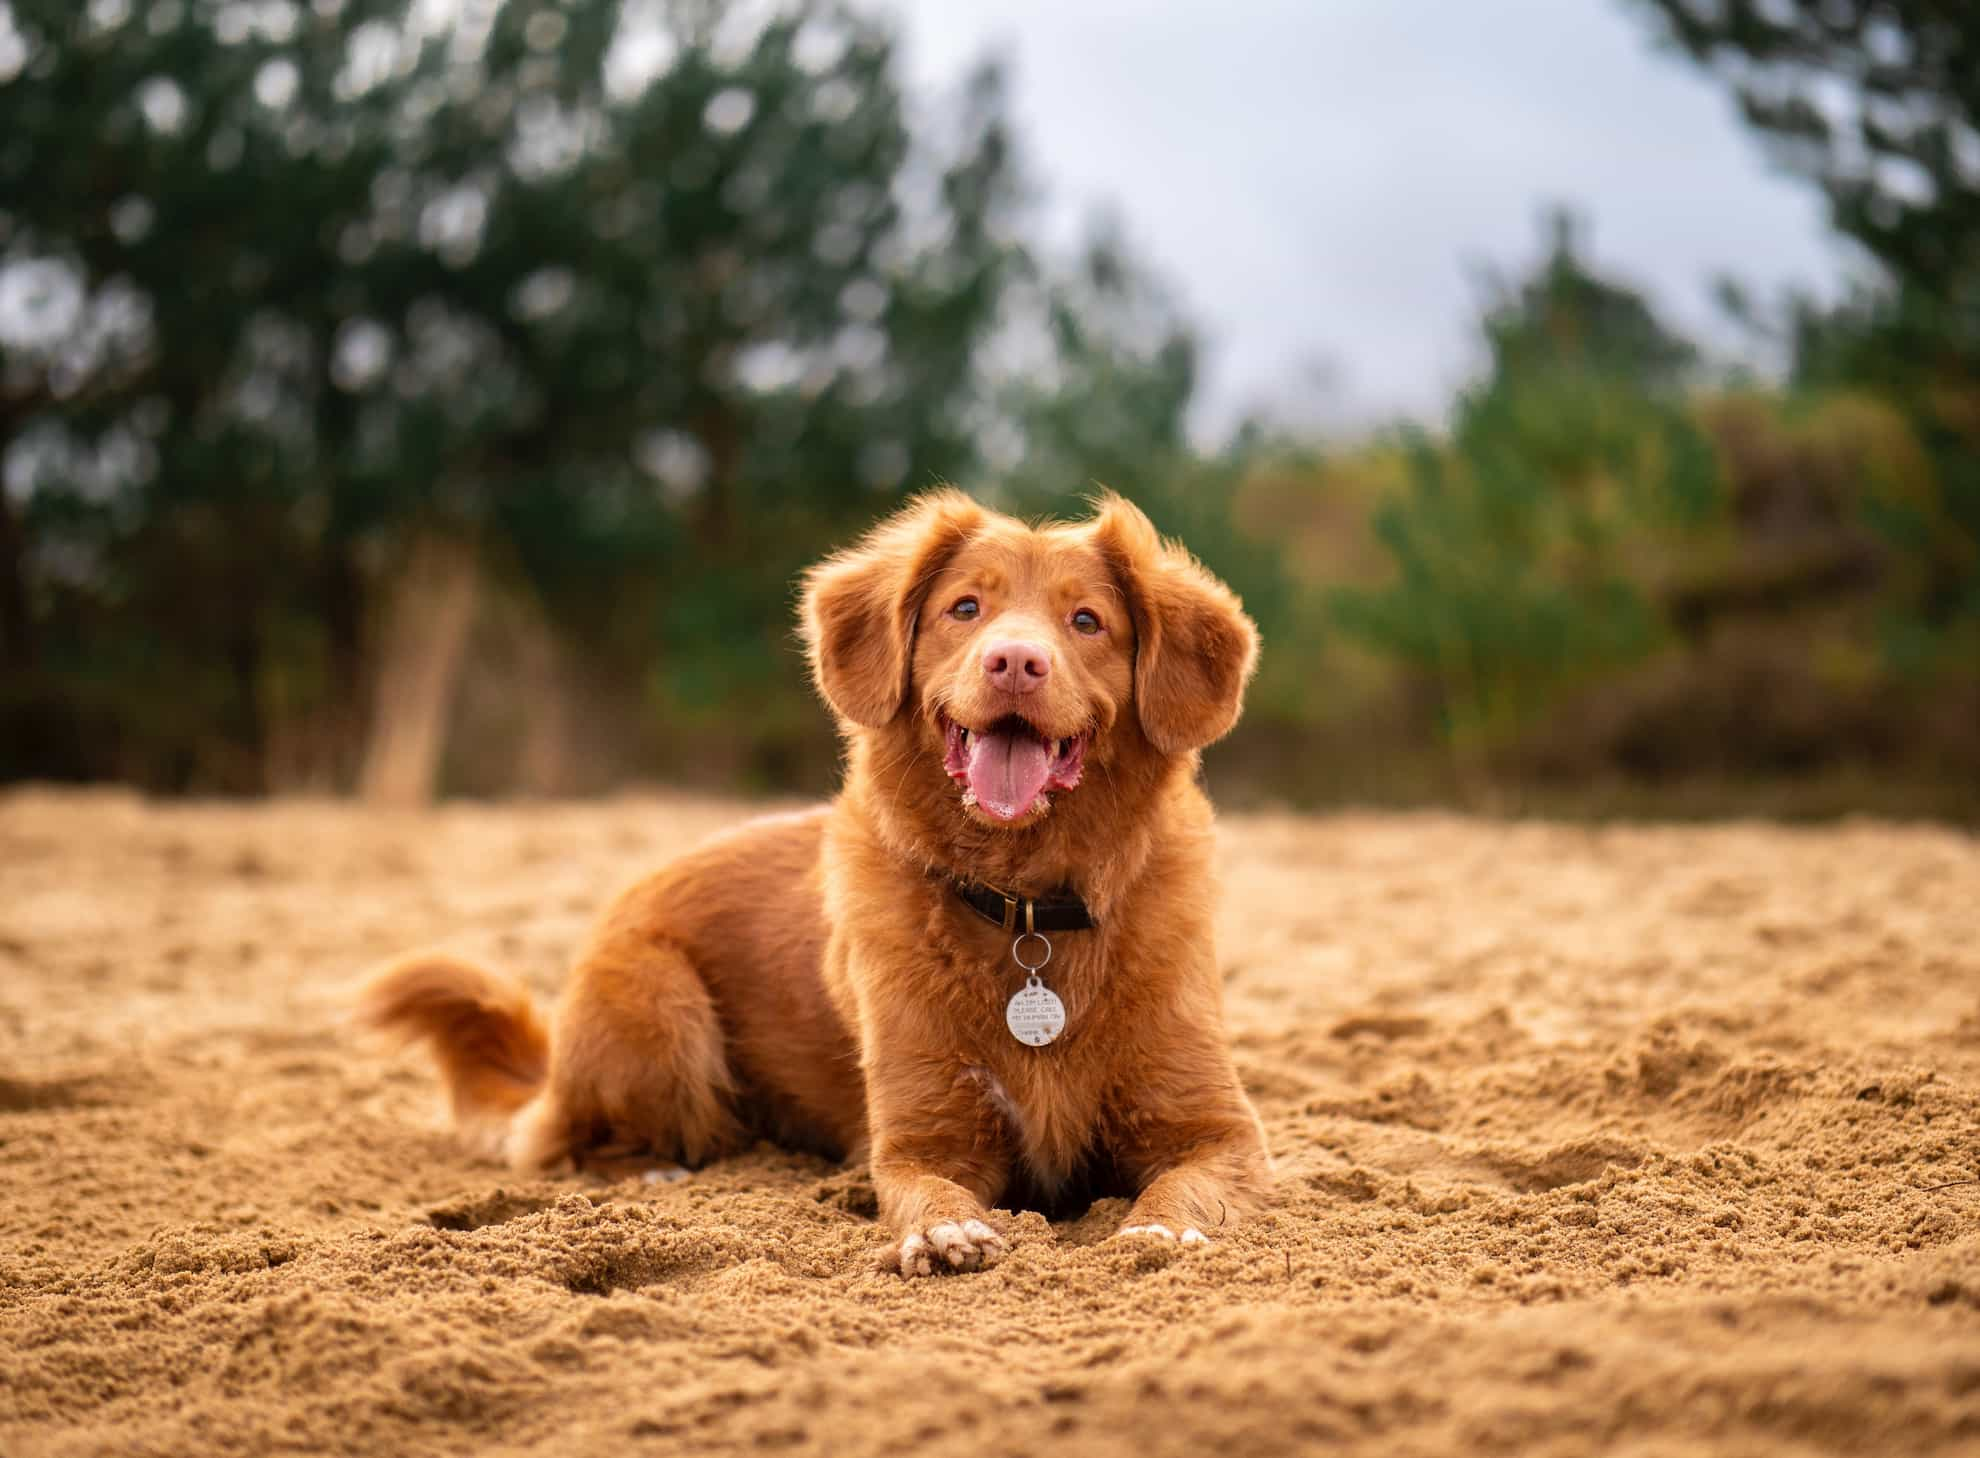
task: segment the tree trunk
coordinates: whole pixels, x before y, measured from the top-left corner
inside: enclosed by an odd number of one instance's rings
[[[473,550],[463,543],[428,537],[417,543],[390,612],[382,642],[382,659],[359,783],[362,800],[375,806],[414,806],[428,803],[434,796],[452,702],[475,611],[478,573]]]
[[[524,794],[546,796],[570,793],[572,789],[571,686],[565,682],[560,646],[552,630],[532,602],[525,613],[519,631],[517,680],[526,705],[522,741],[515,771],[515,787]]]
[[[33,667],[36,656],[27,585],[27,556],[24,526],[0,481],[0,673],[12,678]],[[5,459],[5,439],[0,435],[0,463]]]
[[[331,702],[326,712],[328,727],[327,763],[319,769],[332,785],[351,785],[359,762],[367,716],[366,677],[364,670],[364,582],[349,544],[334,540],[330,547],[331,556],[322,587]]]

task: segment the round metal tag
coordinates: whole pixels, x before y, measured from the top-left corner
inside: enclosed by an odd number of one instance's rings
[[[1062,1001],[1034,975],[1008,1000],[1006,1012],[1007,1026],[1014,1037],[1022,1043],[1036,1047],[1052,1043],[1064,1029],[1066,1018]]]

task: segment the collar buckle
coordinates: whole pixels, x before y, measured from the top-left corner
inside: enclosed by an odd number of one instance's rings
[[[1040,898],[1017,895],[984,882],[971,880],[951,874],[948,878],[954,895],[981,917],[1007,934],[1092,929],[1095,924],[1084,903],[1076,896],[1057,895]]]
[[[1017,930],[1017,916],[1019,905],[1023,906],[1023,935],[1036,935],[1035,918],[1037,904],[1035,898],[1019,898],[997,888],[990,888],[1004,901],[1002,929],[1009,933]]]

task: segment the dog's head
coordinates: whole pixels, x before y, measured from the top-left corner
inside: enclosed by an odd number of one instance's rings
[[[963,810],[984,825],[1017,828],[1039,822],[1097,771],[1188,760],[1235,725],[1257,652],[1257,634],[1235,596],[1182,549],[1162,541],[1144,514],[1120,497],[1105,497],[1087,522],[1033,526],[985,509],[958,491],[946,490],[921,497],[807,575],[802,623],[817,686],[850,734],[887,750],[887,764],[944,775]]]

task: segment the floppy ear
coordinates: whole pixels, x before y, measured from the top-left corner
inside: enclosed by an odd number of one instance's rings
[[[1244,690],[1256,666],[1259,634],[1234,593],[1177,544],[1164,542],[1144,513],[1123,498],[1110,494],[1100,499],[1094,523],[1095,539],[1119,577],[1133,613],[1137,634],[1134,688],[1139,720],[1145,736],[1159,751],[1174,755],[1201,749],[1227,734],[1240,717]]]
[[[841,718],[866,728],[880,727],[893,719],[906,701],[916,618],[933,577],[983,520],[984,510],[962,492],[951,488],[923,495],[873,528],[858,544],[821,562],[805,574],[801,608],[801,629],[815,683],[823,697]]]

